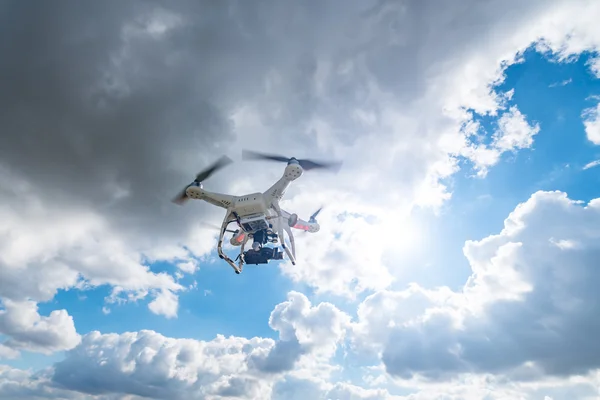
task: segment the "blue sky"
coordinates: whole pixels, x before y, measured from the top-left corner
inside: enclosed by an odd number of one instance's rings
[[[595,290],[600,213],[592,201],[600,197],[600,167],[583,169],[600,155],[584,125],[586,111],[597,107],[600,96],[600,34],[591,15],[600,8],[586,0],[499,4],[464,1],[464,7],[438,8],[425,2],[401,8],[384,2],[367,10],[362,2],[333,2],[332,9],[316,10],[309,4],[295,5],[290,18],[274,3],[262,9],[185,2],[157,8],[150,4],[97,6],[98,20],[91,26],[88,13],[75,9],[67,24],[59,5],[40,14],[21,4],[0,12],[57,29],[26,34],[15,27],[0,28],[31,50],[29,59],[10,46],[2,49],[11,61],[0,62],[8,97],[0,97],[8,137],[0,139],[0,291],[0,394],[38,392],[42,398],[85,398],[99,389],[101,400],[121,395],[224,400],[230,392],[242,399],[405,399],[478,398],[593,399],[600,364],[587,359],[600,353],[593,344],[597,328],[584,332],[600,305]],[[202,221],[218,222],[224,211],[197,201],[180,208],[168,201],[200,169],[224,152],[235,158],[242,148],[306,157],[343,159],[344,167],[337,176],[308,171],[288,191],[285,208],[306,217],[323,203],[320,233],[295,235],[299,263],[272,262],[267,266],[247,266],[240,276],[216,256],[214,232],[200,227]],[[222,171],[203,187],[234,194],[267,189],[283,170],[283,165],[235,162],[239,165]],[[462,126],[477,122],[484,137],[478,144]],[[109,302],[116,287],[137,301]],[[198,269],[190,274],[177,266],[182,261],[198,262]],[[214,25],[196,16],[209,10],[216,19]],[[85,290],[75,288],[80,277],[92,287]],[[210,35],[210,42],[197,41],[199,31]],[[504,105],[498,97],[509,91],[513,94]],[[552,51],[541,54],[540,42]],[[34,371],[47,379],[36,381]]]
[[[455,289],[462,286],[470,272],[470,268],[462,253],[462,247],[465,241],[471,239],[476,240],[497,232],[502,229],[505,218],[518,204],[525,201],[534,192],[540,190],[559,190],[568,193],[571,198],[587,202],[600,196],[599,174],[593,169],[581,170],[586,164],[597,159],[600,155],[599,149],[587,140],[581,116],[583,110],[594,104],[589,98],[600,93],[600,81],[591,74],[587,64],[591,55],[586,54],[569,63],[557,63],[532,49],[527,49],[522,63],[513,65],[506,70],[506,80],[496,89],[503,92],[514,88],[514,95],[510,104],[516,104],[529,121],[539,122],[542,132],[536,137],[533,147],[514,154],[504,154],[502,162],[492,168],[485,179],[472,178],[467,171],[452,177],[453,197],[445,206],[441,216],[426,215],[425,219],[430,230],[431,242],[441,247],[435,254],[433,272],[418,278],[430,280],[432,285],[448,285]],[[495,127],[496,117],[483,117],[484,128],[491,133]],[[555,83],[564,83],[569,79],[569,83],[552,87]]]

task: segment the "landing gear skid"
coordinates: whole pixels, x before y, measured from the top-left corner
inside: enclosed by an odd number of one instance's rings
[[[232,217],[234,213],[230,213],[224,220],[222,225],[217,248],[217,251],[220,258],[225,260],[234,270],[236,274],[240,274],[242,271],[244,262],[244,258],[243,254],[245,245],[247,241],[247,237],[244,241],[241,246],[240,256],[238,256],[239,262],[237,266],[234,261],[224,253],[222,249],[224,234],[228,225],[232,222],[234,222],[238,219]]]

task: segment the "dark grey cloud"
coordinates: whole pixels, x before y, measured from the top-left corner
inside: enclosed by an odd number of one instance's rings
[[[186,177],[171,166],[177,154],[181,152],[183,165],[197,169],[209,161],[217,146],[233,138],[226,113],[210,94],[219,79],[199,79],[210,65],[201,61],[216,56],[194,46],[181,49],[175,37],[156,40],[146,37],[132,38],[129,47],[124,44],[124,27],[152,10],[153,2],[105,3],[86,6],[77,2],[60,2],[33,7],[23,2],[13,2],[8,13],[11,23],[2,26],[3,45],[0,72],[2,76],[0,104],[3,135],[0,140],[0,160],[38,186],[40,192],[59,201],[82,203],[103,208],[114,217],[113,221],[122,227],[152,228],[170,232],[184,215],[166,207],[172,191],[193,177],[193,168]],[[115,203],[111,201],[117,185],[129,190],[132,195]],[[106,87],[112,80],[127,87],[127,92],[120,96]],[[177,57],[179,52],[184,61],[168,64],[169,57]],[[176,219],[172,224],[167,223],[169,216]]]
[[[315,4],[295,5],[293,10],[285,9],[292,4],[274,6],[269,2],[183,2],[169,3],[136,1],[127,3],[107,2],[89,5],[68,1],[33,6],[29,3],[15,1],[5,3],[4,17],[7,22],[1,26],[0,61],[0,130],[0,159],[3,164],[35,185],[42,197],[57,204],[81,204],[102,211],[121,231],[135,233],[153,231],[158,236],[180,235],[192,211],[176,209],[169,201],[175,192],[192,178],[195,172],[223,152],[238,153],[228,147],[242,132],[233,132],[230,117],[237,105],[264,92],[264,76],[273,71],[285,71],[284,79],[292,85],[280,98],[286,98],[285,110],[305,110],[314,97],[302,90],[313,74],[315,51],[329,29]],[[144,20],[162,14],[181,19],[181,24],[160,37],[131,32],[144,27]],[[217,190],[227,188],[228,184],[214,179],[210,186]],[[112,198],[121,190],[130,194],[118,199]],[[313,19],[318,29],[307,29]],[[302,118],[306,113],[292,111]]]
[[[289,371],[293,369],[296,363],[302,355],[308,353],[308,349],[302,346],[295,337],[287,341],[278,340],[266,355],[254,355],[249,358],[249,364],[258,370],[265,373],[280,373]]]
[[[318,133],[304,134],[313,116],[320,116],[334,127],[334,141],[351,145],[359,137],[375,134],[348,117],[357,107],[377,113],[379,104],[369,93],[373,83],[402,103],[422,93],[430,75],[443,60],[465,51],[468,42],[479,40],[465,27],[486,29],[478,20],[497,8],[511,9],[502,2],[462,2],[460,7],[441,6],[435,1],[393,3],[382,1],[291,2],[193,1],[162,2],[158,1],[102,2],[91,5],[64,0],[35,6],[23,1],[5,1],[1,28],[0,58],[0,157],[1,163],[35,184],[42,196],[59,205],[81,204],[102,212],[120,231],[140,240],[156,241],[166,238],[171,241],[185,233],[192,213],[219,212],[208,207],[175,208],[168,200],[201,168],[224,152],[239,156],[238,142],[290,150],[295,145],[294,153],[306,154],[317,148]],[[234,131],[230,116],[242,105],[253,102],[269,132],[254,133]],[[162,35],[140,31],[161,23],[173,25]],[[214,178],[210,186],[216,190],[226,190],[230,183]],[[418,159],[414,152],[407,152],[402,160]],[[143,237],[140,232],[154,232],[154,238]],[[537,2],[528,2],[525,8],[533,8]],[[348,164],[360,165],[358,158]],[[450,40],[463,45],[450,46]]]
[[[244,378],[236,377],[231,377],[228,381],[226,386],[220,389],[217,394],[226,398],[241,398],[245,397],[254,398],[261,395],[260,390],[260,384],[259,380],[255,379]]]
[[[322,394],[322,388],[319,387],[319,383],[311,380],[296,378],[292,376],[286,376],[286,377],[274,383],[271,400],[293,400],[314,399],[318,399]]]
[[[48,368],[34,373],[24,370],[14,369],[4,365],[0,365],[0,398],[7,399],[15,399],[31,400],[50,399],[73,400],[83,399],[86,397],[80,393],[55,388],[49,381],[49,377],[52,373]]]

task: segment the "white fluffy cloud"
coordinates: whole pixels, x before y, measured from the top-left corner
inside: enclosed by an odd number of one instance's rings
[[[194,398],[203,399],[232,391],[240,391],[247,394],[247,398],[260,398],[264,387],[260,380],[260,374],[248,366],[247,359],[255,353],[267,350],[272,347],[273,341],[269,339],[248,339],[233,337],[227,338],[220,336],[209,342],[186,339],[174,339],[165,337],[153,331],[143,331],[134,333],[125,333],[121,335],[93,332],[84,336],[80,345],[68,353],[65,360],[55,364],[52,378],[53,382],[64,388],[94,395],[112,393],[130,394],[155,398],[166,398],[177,399]]]
[[[482,143],[471,143],[461,153],[473,161],[479,176],[486,176],[489,167],[497,164],[501,156],[507,152],[515,152],[521,149],[529,148],[533,145],[534,137],[540,130],[539,124],[530,124],[516,106],[511,106],[498,120],[498,128],[492,136],[493,140],[489,146]],[[470,121],[465,124],[465,132],[471,135],[478,135],[480,128],[479,123]]]
[[[600,160],[594,160],[596,161],[592,161],[586,164],[583,168],[585,170],[599,166],[600,166]]]
[[[0,169],[0,181],[6,184],[0,192],[0,221],[0,300],[4,310],[0,310],[0,332],[8,336],[5,346],[45,352],[72,348],[79,340],[73,320],[65,310],[55,310],[47,317],[40,316],[37,311],[37,302],[50,301],[60,289],[78,288],[84,289],[108,284],[114,288],[107,302],[120,302],[142,298],[152,291],[158,290],[157,297],[149,305],[151,311],[173,317],[177,312],[177,296],[173,293],[185,289],[166,273],[153,273],[143,262],[143,255],[136,251],[129,249],[121,236],[113,230],[102,215],[83,209],[66,208],[58,204],[49,204],[38,197],[33,186],[4,169]],[[15,202],[7,192],[15,193],[20,200]]]
[[[279,333],[279,340],[269,352],[251,357],[251,361],[259,370],[269,373],[277,373],[286,372],[302,366],[302,360],[310,364],[316,362],[327,363],[336,350],[339,343],[343,340],[351,318],[330,303],[322,303],[313,307],[306,296],[298,292],[289,292],[287,301],[277,305],[271,314],[269,321],[270,327]],[[303,356],[309,357],[306,361]]]
[[[174,292],[182,289],[169,275],[162,273],[152,273],[144,263],[140,253],[129,249],[118,233],[112,230],[101,215],[85,210],[65,209],[57,204],[47,204],[37,199],[33,188],[26,188],[26,181],[23,188],[12,187],[23,200],[18,204],[4,202],[0,208],[0,217],[3,223],[0,229],[0,273],[2,277],[0,285],[0,297],[15,300],[32,299],[36,301],[46,301],[52,299],[58,289],[87,285],[96,286],[107,284],[113,286],[122,293],[137,296],[153,288],[163,288]]]
[[[583,114],[583,118],[586,134],[589,141],[596,145],[600,145],[600,101],[595,107],[591,107],[584,110]]]
[[[10,338],[3,345],[13,349],[23,349],[42,352],[48,354],[57,351],[71,349],[79,343],[80,338],[75,329],[73,318],[69,316],[66,310],[53,310],[48,317],[43,317],[38,314],[36,302],[30,301],[16,302],[5,299],[3,303],[4,310],[0,310],[0,332]]]
[[[161,289],[159,294],[148,304],[148,308],[154,313],[158,315],[163,315],[168,318],[173,318],[177,316],[178,306],[178,296],[171,291],[165,289]]]
[[[80,393],[108,398],[116,394],[164,399],[218,399],[232,397],[249,399],[270,398],[273,383],[290,371],[317,370],[320,363],[327,363],[344,336],[351,318],[331,304],[325,303],[313,306],[303,294],[291,291],[286,301],[276,306],[271,315],[270,326],[279,333],[279,340],[260,338],[225,337],[221,335],[210,341],[168,338],[154,331],[129,332],[121,334],[102,334],[97,331],[84,335],[76,347],[66,353],[66,357],[51,368],[38,374],[38,380],[28,372],[4,367],[0,371],[0,396],[26,396],[34,390],[49,397],[66,393],[75,397]]]
[[[552,399],[593,398],[598,381],[600,350],[594,341],[600,329],[594,318],[600,299],[596,294],[596,261],[600,255],[600,198],[586,204],[570,199],[563,192],[537,192],[510,213],[501,232],[478,241],[468,241],[463,250],[474,272],[460,292],[444,288],[424,289],[415,284],[403,291],[382,290],[368,297],[359,307],[356,321],[330,303],[313,304],[301,293],[290,292],[287,300],[274,308],[269,323],[279,334],[279,340],[220,336],[209,342],[186,339],[171,339],[151,331],[116,334],[90,333],[45,375],[47,384],[36,383],[35,390],[66,390],[99,395],[121,393],[158,398],[218,398],[241,393],[248,398],[297,398],[304,389],[316,399],[340,398],[375,399],[429,399],[483,397],[493,399],[547,396]],[[314,371],[331,362],[331,356],[348,338],[350,346],[345,350],[350,357],[383,364],[387,373],[377,376],[377,369],[372,369],[364,387],[336,381],[331,372],[314,375]],[[31,390],[30,378],[24,378],[17,388]],[[408,395],[391,395],[395,387]]]
[[[314,353],[319,353],[327,358],[332,356],[338,344],[344,337],[346,329],[349,327],[350,317],[330,303],[321,303],[314,307],[303,293],[296,292],[289,292],[287,301],[277,305],[271,315],[269,323],[270,327],[279,332],[281,340],[297,340],[300,345],[305,347]]]
[[[600,368],[598,348],[593,338],[599,328],[594,321],[594,310],[600,307],[600,299],[596,293],[597,272],[595,266],[600,253],[600,198],[585,205],[570,199],[562,192],[537,192],[514,210],[506,220],[502,232],[479,241],[469,241],[463,248],[474,272],[460,293],[445,289],[426,290],[416,286],[402,292],[379,292],[367,298],[359,310],[359,319],[354,330],[354,345],[379,354],[389,374],[406,379],[422,376],[439,380],[451,379],[467,373],[502,374],[516,381],[538,380],[548,376],[562,377],[587,374]]]
[[[321,229],[318,234],[295,233],[297,262],[295,266],[288,262],[282,263],[281,268],[282,272],[293,280],[307,283],[316,288],[318,292],[329,292],[350,297],[367,290],[379,290],[388,286],[395,279],[386,266],[384,257],[386,249],[390,244],[378,234],[383,227],[380,223],[370,223],[362,215],[338,215],[339,204],[328,204],[318,216]],[[299,214],[308,216],[313,212],[308,207],[315,204],[312,193],[298,195],[292,202],[285,202],[284,207],[294,210],[307,210]],[[418,234],[417,230],[412,232],[409,225],[405,225],[394,239],[399,241],[406,240],[407,244],[411,244],[410,233]],[[399,247],[405,248],[402,242]],[[392,225],[389,220],[385,222]]]

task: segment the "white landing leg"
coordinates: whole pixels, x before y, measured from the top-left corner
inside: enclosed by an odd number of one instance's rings
[[[223,221],[220,233],[217,250],[220,258],[225,260],[234,270],[236,274],[241,274],[241,268],[242,258],[240,258],[240,267],[236,266],[233,260],[226,255],[222,250],[223,240],[224,234],[226,229],[230,222],[231,213],[229,211]]]

